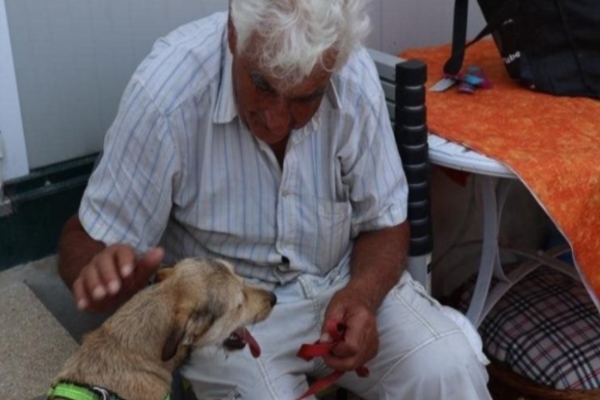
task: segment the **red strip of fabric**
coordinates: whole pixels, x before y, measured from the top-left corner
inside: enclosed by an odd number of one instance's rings
[[[345,325],[334,320],[329,320],[326,324],[327,333],[331,336],[332,341],[328,343],[323,343],[319,341],[312,344],[303,344],[299,350],[297,356],[307,361],[309,361],[316,357],[322,356],[330,352],[333,347],[343,339],[346,328]],[[316,381],[299,397],[295,400],[301,400],[313,395],[330,386],[338,380],[344,373],[344,371],[335,371],[330,374]],[[363,366],[359,366],[355,371],[359,377],[365,377],[369,375],[368,369]]]

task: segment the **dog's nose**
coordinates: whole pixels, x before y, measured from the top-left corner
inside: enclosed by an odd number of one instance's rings
[[[276,295],[272,292],[270,294],[270,303],[271,307],[275,306],[276,302],[277,304],[277,299]]]

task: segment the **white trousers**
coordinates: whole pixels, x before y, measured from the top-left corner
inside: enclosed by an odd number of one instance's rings
[[[487,388],[486,358],[481,352],[481,342],[475,330],[460,313],[442,306],[428,295],[421,285],[413,280],[408,273],[404,273],[400,282],[389,294],[378,311],[377,320],[380,342],[379,354],[366,365],[371,372],[368,378],[359,377],[353,372],[346,372],[336,384],[349,390],[366,400],[483,400],[492,399]],[[278,302],[267,320],[254,326],[250,330],[261,346],[262,352],[260,358],[253,358],[248,349],[227,353],[221,349],[207,348],[195,351],[181,373],[190,381],[199,400],[241,399],[246,400],[294,400],[308,388],[306,377],[320,378],[332,372],[318,357],[309,363],[295,356],[302,343],[311,343],[319,339],[325,309],[332,295],[346,284],[347,278],[333,275],[328,277],[303,276],[296,281],[275,290]]]

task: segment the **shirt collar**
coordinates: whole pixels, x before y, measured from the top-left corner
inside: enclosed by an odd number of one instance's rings
[[[232,70],[232,66],[233,58],[227,42],[227,33],[225,30],[224,39],[222,45],[222,51],[223,55],[221,63],[221,76],[216,105],[213,117],[213,121],[215,124],[231,122],[238,114],[233,83]]]
[[[328,86],[326,90],[326,94],[327,98],[330,102],[333,109],[340,109],[341,107],[341,102],[338,96],[338,93],[335,85],[332,79],[330,79]]]

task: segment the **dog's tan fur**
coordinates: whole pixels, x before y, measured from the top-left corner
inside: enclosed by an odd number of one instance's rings
[[[170,390],[172,372],[187,356],[193,348],[211,345],[220,346],[235,329],[266,319],[271,310],[272,294],[262,289],[248,286],[234,273],[231,264],[217,260],[185,259],[171,269],[161,270],[160,275],[162,281],[141,291],[125,304],[99,328],[86,336],[80,348],[67,362],[54,381],[68,381],[103,387],[128,400],[163,400]]]

